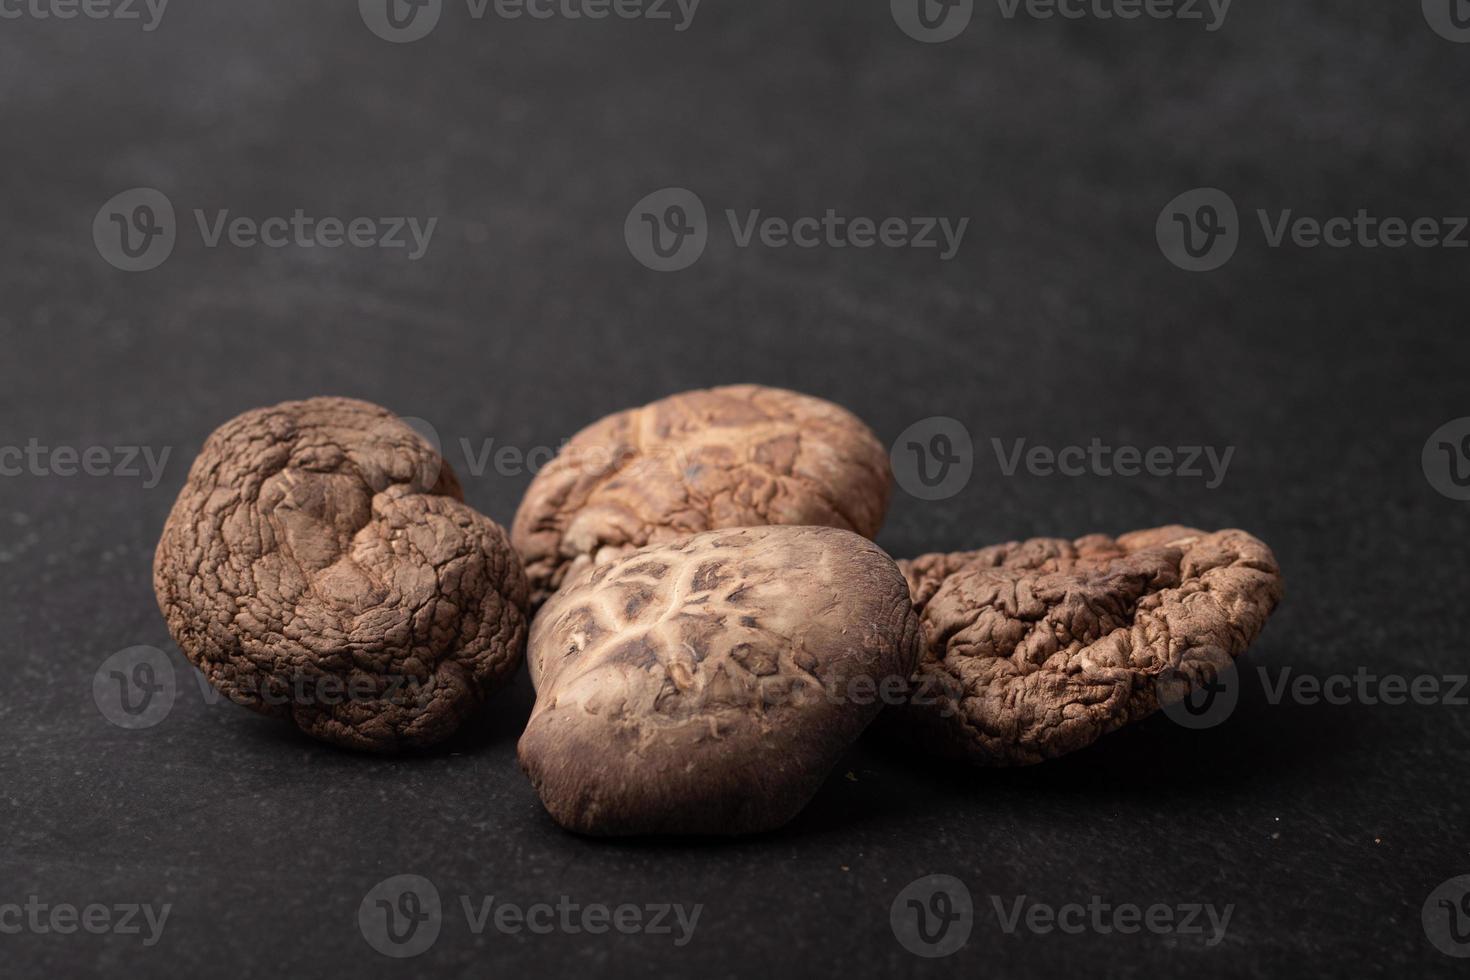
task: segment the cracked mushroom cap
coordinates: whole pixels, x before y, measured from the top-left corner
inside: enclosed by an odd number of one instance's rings
[[[153,562],[156,597],[175,641],[215,688],[238,704],[291,721],[313,737],[355,749],[385,751],[429,745],[448,736],[519,666],[527,630],[527,585],[518,559],[500,527],[465,504],[455,474],[432,447],[388,410],[364,402],[338,398],[316,398],[248,412],[223,425],[208,438],[165,525]]]
[[[521,762],[551,816],[567,829],[594,835],[751,833],[780,826],[801,811],[838,759],[880,711],[885,689],[897,701],[919,652],[919,628],[902,575],[882,549],[856,534],[831,528],[762,527],[710,532],[639,551],[599,566],[551,598],[536,618],[527,656],[538,699],[518,749]]]
[[[955,554],[932,554],[899,563],[908,580],[925,637],[911,702],[885,716],[885,723],[928,751],[985,765],[1027,765],[1081,749],[1104,735],[1158,710],[1160,683],[1182,677],[1195,686],[1225,668],[1255,640],[1282,595],[1281,574],[1270,548],[1242,530],[1207,532],[1176,526],[1133,532],[1114,539],[1099,534],[1074,540],[1039,538]]]
[[[789,391],[753,385],[738,385],[684,393],[604,418],[576,434],[532,482],[513,522],[512,539],[525,562],[534,604],[539,604],[582,569],[649,545],[665,543],[693,533],[729,527],[773,525],[818,525],[845,529],[871,538],[879,531],[888,505],[892,481],[887,453],[870,429],[853,414],[831,403]]]

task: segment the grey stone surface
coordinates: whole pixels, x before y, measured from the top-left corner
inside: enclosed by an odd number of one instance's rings
[[[988,3],[955,41],[923,45],[897,29],[886,2],[705,1],[687,31],[654,21],[474,20],[455,2],[423,41],[391,45],[368,32],[353,2],[177,3],[151,33],[125,21],[0,19],[0,409],[6,446],[170,448],[161,479],[24,474],[0,480],[0,654],[7,681],[0,711],[0,903],[173,903],[158,945],[127,935],[5,934],[0,949],[14,976],[645,975],[1008,976],[1448,975],[1461,965],[1430,944],[1420,910],[1440,883],[1470,870],[1470,715],[1465,707],[1272,703],[1256,667],[1307,674],[1465,674],[1466,504],[1437,492],[1420,463],[1430,433],[1467,414],[1466,250],[1269,247],[1254,214],[1444,216],[1470,212],[1464,181],[1470,48],[1435,35],[1416,3],[1240,2],[1218,32],[1184,22],[1006,19]],[[326,392],[366,398],[434,424],[476,507],[507,524],[529,476],[467,468],[462,446],[551,447],[593,418],[679,390],[740,380],[794,387],[845,404],[888,440],[931,415],[961,420],[977,447],[972,479],[958,495],[930,502],[899,492],[879,543],[898,557],[1046,534],[1068,537],[1176,522],[1248,529],[1273,546],[1286,575],[1287,599],[1246,661],[1239,706],[1223,726],[1189,732],[1161,715],[1065,760],[1015,772],[959,772],[863,742],[799,820],[781,833],[729,843],[591,842],[558,831],[515,766],[513,746],[531,705],[525,678],[443,751],[396,761],[342,753],[203,695],[166,633],[149,587],[150,552],[191,457],[213,426],[249,407]],[[947,263],[930,250],[736,247],[723,212],[822,216],[830,207],[845,215],[970,217],[961,251]],[[192,212],[290,216],[439,218],[429,250],[205,247]],[[1095,437],[1111,445],[1236,447],[1226,479],[1003,476],[991,442],[1084,446]],[[989,896],[1036,901],[1236,905],[1223,942],[1199,936],[1004,933]],[[459,902],[703,903],[692,942],[665,935],[471,934]],[[1219,271],[1191,274],[1169,265],[1154,238],[1161,207],[1197,186],[1226,190],[1244,222],[1236,255]],[[694,190],[711,215],[707,251],[683,272],[650,272],[624,243],[629,208],[665,186]],[[91,231],[104,201],[140,185],[162,191],[178,216],[174,252],[152,272],[123,273],[102,259]],[[108,656],[141,644],[166,650],[180,686],[168,717],[144,731],[113,726],[93,702],[93,675]],[[358,909],[381,880],[412,873],[434,882],[445,909],[438,940],[412,961],[380,956],[358,928]],[[944,959],[917,958],[890,925],[893,900],[928,874],[959,879],[976,905],[970,941]]]

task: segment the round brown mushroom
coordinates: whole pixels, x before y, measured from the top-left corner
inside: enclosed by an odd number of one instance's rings
[[[831,528],[766,527],[714,531],[638,551],[599,566],[554,596],[536,617],[527,656],[538,699],[518,751],[523,766],[552,817],[569,830],[595,835],[749,833],[777,827],[799,813],[843,753],[888,701],[900,700],[920,647],[918,625],[903,576],[882,549],[856,534]]]
[[[649,545],[669,542],[690,534],[721,528],[768,525],[815,525],[841,528],[872,538],[880,529],[890,498],[891,478],[887,453],[870,429],[851,413],[829,402],[788,391],[753,385],[738,385],[684,393],[609,416],[580,431],[534,479],[514,519],[511,538],[525,561],[534,604],[540,603],[582,569]]]
[[[885,724],[928,751],[985,765],[1026,765],[1072,752],[1160,708],[1159,693],[1178,683],[1197,684],[1224,670],[1255,640],[1282,595],[1282,581],[1276,561],[1267,545],[1239,529],[1209,533],[1178,526],[1129,533],[1114,539],[1099,534],[1075,540],[1040,538],[955,554],[932,554],[899,563],[908,579],[925,638],[910,702],[885,716]]]
[[[518,559],[501,527],[464,504],[457,478],[435,449],[387,409],[346,398],[315,398],[247,412],[217,429],[207,440],[165,525],[153,562],[156,597],[175,641],[215,688],[236,703],[291,721],[315,738],[351,748],[384,751],[429,745],[449,736],[521,662],[527,629],[527,584]]]

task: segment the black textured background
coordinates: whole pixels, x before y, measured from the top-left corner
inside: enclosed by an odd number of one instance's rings
[[[174,447],[164,480],[26,475],[0,479],[0,647],[6,684],[0,716],[0,901],[174,903],[157,947],[127,936],[0,935],[6,975],[559,975],[1234,976],[1284,973],[1427,976],[1464,971],[1425,940],[1419,909],[1440,881],[1470,871],[1467,708],[1270,704],[1252,668],[1228,724],[1192,733],[1159,716],[1071,758],[1027,770],[970,772],[925,763],[869,741],[854,749],[803,817],[779,834],[724,843],[583,841],[552,825],[513,760],[531,697],[525,679],[443,752],[399,760],[347,755],[201,694],[156,611],[148,573],[153,545],[188,463],[211,428],[245,408],[318,393],[358,395],[435,424],[475,506],[508,524],[528,477],[466,474],[457,440],[551,446],[598,415],[692,387],[746,379],[796,388],[846,404],[888,440],[928,415],[962,419],[981,448],[975,478],[958,497],[929,504],[899,492],[879,542],[896,555],[1174,522],[1252,530],[1277,550],[1289,594],[1248,661],[1306,672],[1465,673],[1466,505],[1439,495],[1421,472],[1420,448],[1441,423],[1469,414],[1466,250],[1268,249],[1256,230],[1225,269],[1192,276],[1164,261],[1153,235],[1164,202],[1197,185],[1225,188],[1240,207],[1329,214],[1464,215],[1470,51],[1429,31],[1417,1],[1237,0],[1222,31],[1172,22],[1007,22],[985,1],[962,38],[921,45],[897,30],[885,0],[705,0],[689,31],[651,22],[471,22],[457,5],[427,40],[392,46],[368,33],[352,1],[173,2],[157,32],[118,22],[0,20],[0,407],[5,445]],[[723,232],[690,270],[658,275],[632,260],[621,230],[634,201],[670,184],[694,189],[712,211],[970,216],[971,228],[955,262],[925,252],[735,249]],[[413,961],[382,958],[358,934],[357,905],[376,881],[402,872],[427,875],[456,909],[461,893],[513,902],[704,903],[695,940],[681,949],[659,936],[469,935],[456,911],[433,949]],[[256,215],[438,215],[431,252],[203,249],[186,216],[195,207]],[[1227,480],[1001,477],[988,450],[991,437],[1060,445],[1096,437],[1115,444],[1236,446]],[[1003,933],[990,913],[990,894],[1048,902],[1235,903],[1227,938]],[[159,270],[127,275],[98,257],[90,226],[104,200],[135,185],[163,190],[185,219],[179,247]],[[170,716],[146,732],[115,729],[93,707],[92,674],[110,653],[142,643],[169,650],[183,689]],[[917,959],[889,931],[889,905],[907,882],[931,872],[959,876],[976,896],[978,921],[967,947],[946,960]]]

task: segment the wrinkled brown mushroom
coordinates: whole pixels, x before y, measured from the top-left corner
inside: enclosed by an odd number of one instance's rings
[[[929,751],[986,765],[1027,765],[1066,754],[1158,709],[1160,680],[1182,677],[1194,685],[1224,669],[1255,640],[1282,595],[1281,574],[1269,547],[1239,529],[1210,533],[1183,527],[1164,527],[1111,538],[1096,534],[1073,541],[1043,538],[952,554],[933,554],[899,563],[908,579],[925,638],[911,702],[885,716],[886,725]]]
[[[826,401],[783,390],[750,384],[688,392],[606,417],[578,433],[534,479],[515,517],[511,537],[526,563],[534,604],[542,601],[580,570],[639,548],[718,528],[769,525],[814,525],[838,527],[872,538],[881,526],[890,496],[891,475],[886,451],[866,425],[848,411]]]
[[[166,523],[155,557],[154,582],[158,601],[175,641],[215,688],[240,705],[291,721],[312,736],[346,747],[379,751],[425,746],[446,737],[518,668],[527,629],[527,583],[502,528],[464,504],[458,481],[437,452],[395,415],[369,403],[339,398],[317,398],[248,412],[223,425],[208,439]]]
[[[800,812],[843,752],[878,713],[884,700],[899,701],[919,650],[919,631],[903,576],[883,550],[853,533],[829,528],[764,527],[706,532],[669,545],[651,547],[598,566],[562,590],[545,605],[534,623],[528,657],[538,701],[518,748],[522,764],[552,817],[571,830],[593,835],[750,833],[780,826]]]

